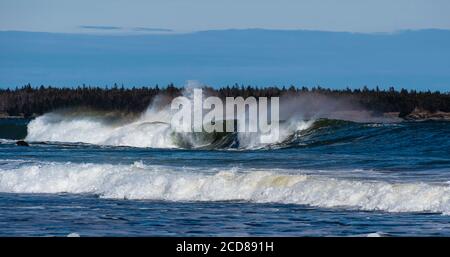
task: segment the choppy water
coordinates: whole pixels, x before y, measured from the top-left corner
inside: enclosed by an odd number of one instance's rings
[[[0,235],[66,235],[70,233],[93,236],[110,235],[179,235],[264,235],[363,236],[373,233],[380,235],[433,235],[450,236],[450,122],[360,123],[332,120],[300,122],[284,127],[282,140],[265,145],[258,144],[257,135],[215,135],[211,137],[174,136],[163,123],[140,120],[126,123],[89,117],[62,117],[52,114],[32,120],[12,119],[0,119],[0,166]],[[15,139],[26,138],[31,147],[16,146]]]

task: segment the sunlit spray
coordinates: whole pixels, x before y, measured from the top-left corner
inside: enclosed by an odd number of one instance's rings
[[[225,129],[226,132],[252,133],[259,133],[263,136],[260,137],[261,143],[268,143],[278,141],[279,137],[279,97],[270,97],[270,106],[267,97],[262,97],[258,98],[252,97],[242,98],[244,97],[226,97],[225,105],[219,97],[209,97],[203,98],[203,94],[202,89],[193,89],[193,99],[182,96],[174,98],[171,104],[171,110],[175,111],[171,121],[172,128],[177,132],[221,132]],[[270,108],[270,116],[268,111]]]

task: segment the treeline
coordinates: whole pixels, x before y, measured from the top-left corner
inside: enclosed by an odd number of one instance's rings
[[[75,88],[39,87],[35,88],[28,84],[20,88],[12,89],[0,89],[0,114],[11,116],[21,116],[28,117],[45,113],[57,109],[75,107],[85,107],[103,110],[115,110],[133,113],[144,111],[156,96],[162,96],[168,99],[181,95],[184,89],[169,85],[163,88],[155,87],[126,88],[122,86],[115,85],[110,88],[83,86]],[[311,88],[303,87],[299,88],[292,86],[288,88],[271,87],[259,88],[235,85],[217,89],[209,88],[204,88],[208,95],[215,95],[223,98],[241,96],[245,98],[251,96],[259,97],[264,96],[268,97],[279,96],[281,100],[285,97],[305,96],[319,94],[337,98],[343,97],[372,111],[381,113],[390,112],[400,112],[400,118],[410,113],[416,108],[431,112],[441,111],[450,113],[450,94],[437,92],[420,92],[403,89],[397,91],[392,88],[385,90],[364,88],[360,89],[347,89],[341,90],[316,87]]]

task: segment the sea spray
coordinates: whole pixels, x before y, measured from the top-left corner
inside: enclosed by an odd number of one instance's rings
[[[181,99],[188,112],[175,112],[167,106],[162,106],[157,103],[152,104],[143,114],[136,118],[124,120],[123,122],[111,122],[100,115],[92,115],[90,111],[83,112],[77,111],[73,113],[67,112],[52,112],[36,118],[29,123],[26,141],[41,141],[83,143],[102,145],[161,148],[230,148],[251,149],[260,148],[273,144],[280,143],[290,135],[296,132],[296,126],[292,126],[292,121],[286,122],[286,126],[279,126],[278,101],[271,99],[270,116],[267,112],[267,98],[262,98],[260,104],[251,108],[264,116],[259,119],[249,119],[253,115],[244,115],[248,103],[242,99],[238,98],[231,103],[233,115],[229,116],[233,119],[228,120],[213,115],[214,119],[200,126],[201,130],[197,130],[199,126],[190,124],[191,120],[200,120],[191,109],[191,100],[188,96],[183,98],[175,98],[173,103],[177,104],[177,100]],[[214,127],[224,127],[228,128],[230,124],[237,124],[237,131],[209,131],[207,124],[214,122]],[[256,121],[262,130],[246,131],[246,123],[252,124]],[[181,116],[183,122],[179,123],[173,121],[177,116]],[[231,109],[227,106],[215,106],[215,109]],[[206,113],[204,117],[208,119],[210,113]],[[193,89],[197,92],[194,96],[203,93]],[[237,110],[236,117],[234,109],[237,104]],[[194,102],[194,107],[198,105]],[[205,124],[205,129],[201,128]],[[301,123],[304,121],[295,121]],[[241,132],[240,128],[244,128]]]

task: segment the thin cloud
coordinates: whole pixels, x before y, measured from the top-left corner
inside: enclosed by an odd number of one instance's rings
[[[137,31],[155,32],[170,32],[174,31],[172,29],[162,28],[158,28],[142,27],[135,27],[134,30]]]
[[[86,29],[103,30],[119,30],[123,29],[121,27],[111,26],[105,26],[89,25],[83,25],[78,27],[81,27],[79,28]]]

